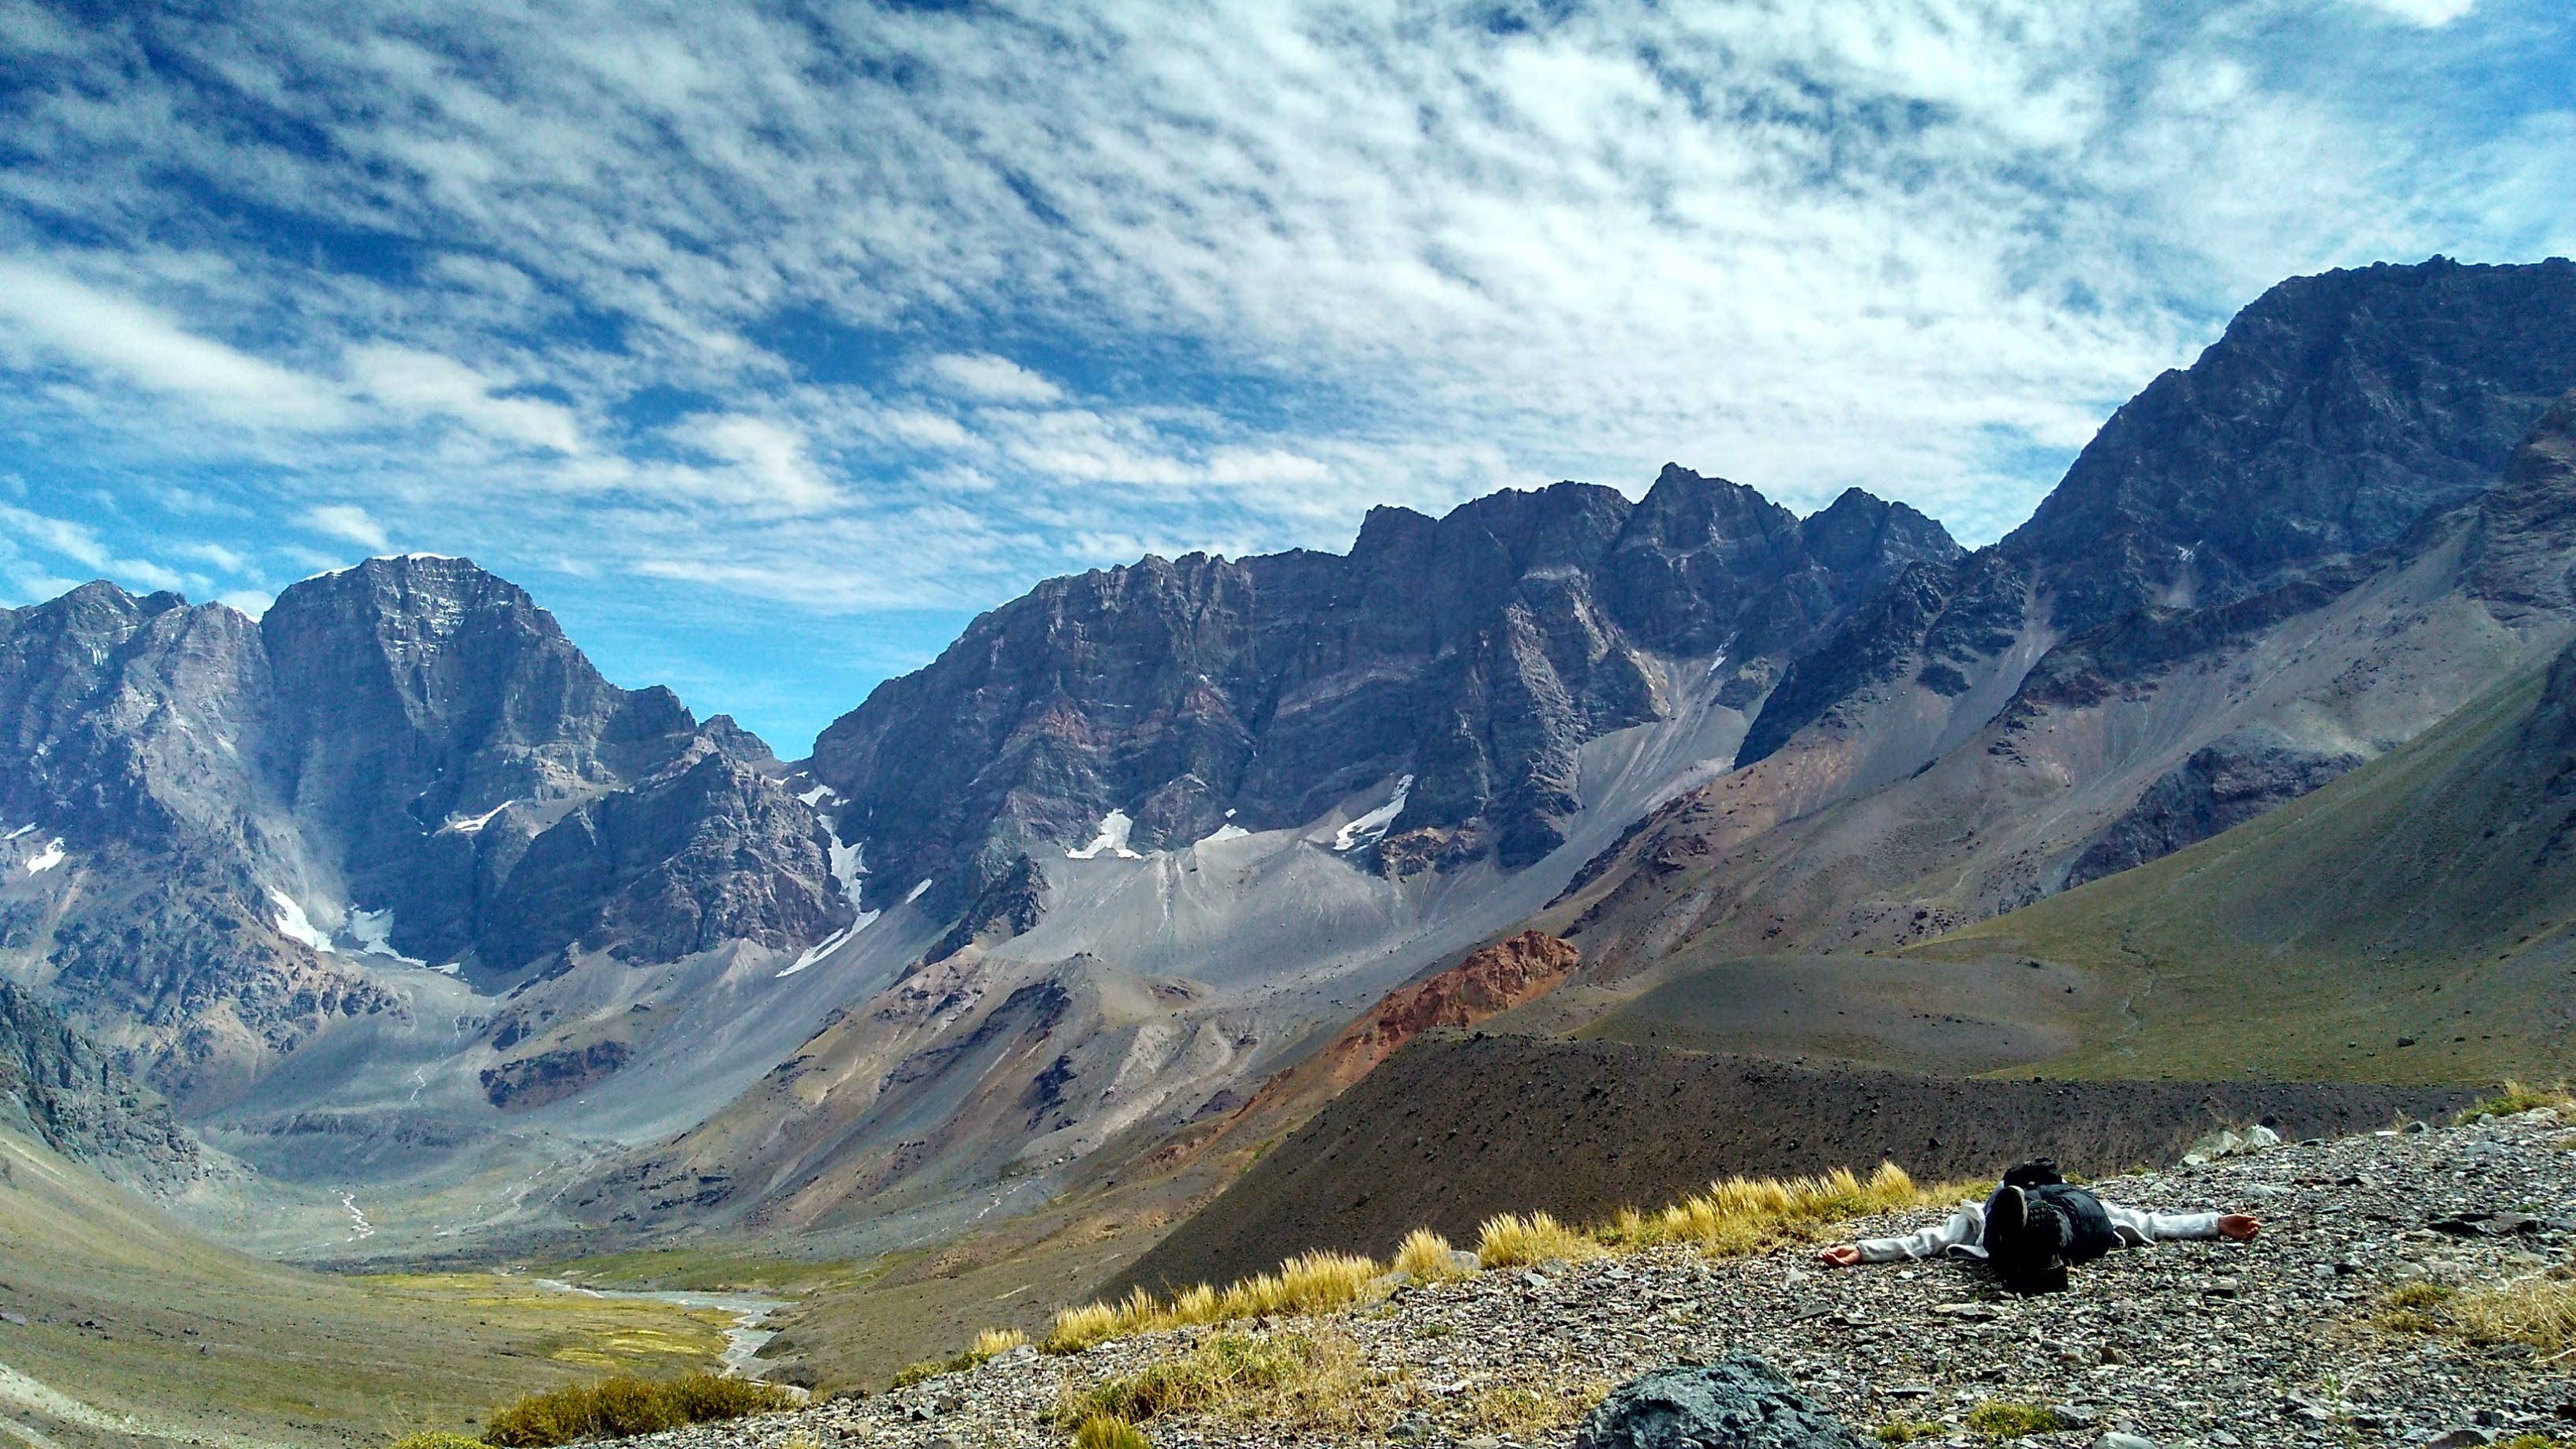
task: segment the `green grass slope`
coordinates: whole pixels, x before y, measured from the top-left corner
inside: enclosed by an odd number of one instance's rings
[[[472,1429],[488,1409],[523,1393],[622,1368],[656,1376],[712,1366],[722,1346],[721,1321],[656,1303],[594,1299],[544,1290],[524,1280],[484,1274],[351,1278],[301,1271],[249,1258],[195,1237],[162,1210],[27,1137],[0,1129],[0,1313],[0,1416],[65,1447],[177,1440],[240,1446],[378,1444],[419,1428]]]
[[[2086,971],[2099,989],[2083,1044],[2036,1069],[2069,1076],[2267,1076],[2393,1082],[2491,1081],[2511,1074],[2553,1080],[2567,1074],[2576,1002],[2576,694],[2576,649],[2500,683],[2407,745],[2315,793],[2179,853],[1906,950],[1917,961],[2025,957]]]

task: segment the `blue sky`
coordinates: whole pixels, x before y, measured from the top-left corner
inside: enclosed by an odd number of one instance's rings
[[[2311,0],[2233,5],[1804,0],[1732,4],[446,4],[36,5],[0,0],[0,603],[32,602],[94,575],[257,609],[294,578],[385,550],[467,554],[529,587],[620,683],[670,682],[702,713],[732,711],[791,756],[881,677],[925,662],[972,615],[1046,576],[1162,552],[1344,546],[1370,503],[1440,509],[1491,489],[1579,476],[1638,493],[1666,459],[1747,482],[1805,512],[1852,483],[1914,502],[1978,543],[2020,521],[2111,406],[2212,339],[2228,314],[2280,276],[2379,259],[2521,260],[2576,250],[2576,22],[2558,0]]]

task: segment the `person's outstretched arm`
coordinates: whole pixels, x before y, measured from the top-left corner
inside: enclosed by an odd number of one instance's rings
[[[2238,1241],[2251,1240],[2260,1231],[2259,1221],[2248,1215],[2211,1212],[2189,1213],[2160,1213],[2105,1203],[2104,1209],[2116,1231],[2134,1245],[2165,1240],[2223,1238]]]
[[[1943,1222],[1900,1237],[1868,1239],[1830,1246],[1818,1254],[1819,1260],[1831,1266],[1842,1267],[1936,1257],[1955,1247],[1970,1245],[1976,1241],[1982,1218],[1972,1205],[1964,1205]]]

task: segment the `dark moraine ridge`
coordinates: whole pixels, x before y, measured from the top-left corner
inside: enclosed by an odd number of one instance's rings
[[[2338,1135],[2385,1126],[2400,1116],[2445,1118],[2479,1095],[2470,1089],[2269,1082],[2213,1083],[1960,1079],[1593,1042],[1483,1035],[1422,1042],[1399,1053],[1270,1152],[1222,1195],[1104,1288],[1104,1294],[1236,1279],[1310,1247],[1387,1254],[1406,1231],[1424,1224],[1466,1245],[1489,1214],[1545,1210],[1580,1221],[1600,1220],[1622,1205],[1659,1205],[1726,1175],[1794,1175],[1895,1161],[1923,1180],[1989,1174],[2026,1157],[2054,1155],[2071,1171],[2092,1175],[2175,1160],[2195,1138],[2221,1125],[2268,1121],[2286,1138]]]

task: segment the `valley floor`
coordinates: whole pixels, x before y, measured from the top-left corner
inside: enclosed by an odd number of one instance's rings
[[[1174,1415],[1146,1425],[1155,1445],[1264,1446],[1325,1443],[1567,1444],[1574,1410],[1604,1389],[1657,1365],[1741,1349],[1758,1352],[1863,1432],[1903,1422],[1934,1443],[1979,1443],[1966,1419],[1988,1400],[2056,1407],[2067,1426],[2020,1442],[2057,1449],[2120,1427],[2167,1448],[2426,1441],[2464,1428],[2499,1438],[2526,1431],[2576,1434],[2576,1359],[2515,1345],[2478,1347],[2443,1329],[2438,1305],[2409,1330],[2389,1298],[2410,1283],[2421,1300],[2520,1282],[2565,1288],[2576,1238],[2560,1215],[2576,1202],[2576,1157],[2565,1122],[2542,1111],[2451,1128],[2357,1136],[2097,1183],[2106,1199],[2172,1211],[2221,1206],[2254,1210],[2268,1225],[2254,1244],[2178,1243],[2123,1253],[2078,1271],[2069,1293],[2025,1300],[2003,1296],[1981,1270],[1942,1261],[1827,1271],[1799,1252],[1713,1263],[1676,1248],[1537,1271],[1493,1269],[1320,1320],[1276,1320],[1226,1331],[1340,1355],[1353,1393],[1307,1403],[1313,1425]],[[1119,1341],[1067,1358],[1024,1350],[893,1393],[648,1440],[671,1449],[831,1449],[835,1446],[1064,1445],[1057,1411],[1082,1390],[1187,1353],[1221,1330],[1197,1329]],[[2449,1214],[2508,1210],[2550,1218],[2499,1237],[2435,1228]],[[1862,1224],[1863,1233],[1910,1229],[1929,1213]]]

